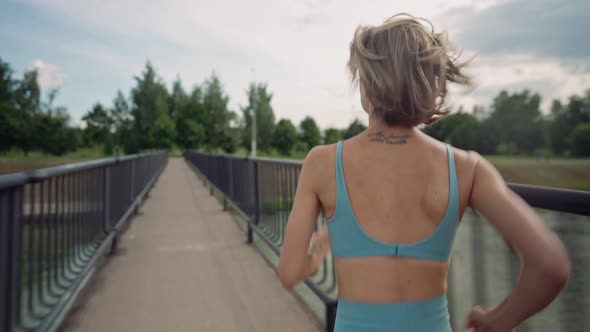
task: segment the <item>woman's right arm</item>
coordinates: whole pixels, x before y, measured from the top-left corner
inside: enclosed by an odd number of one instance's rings
[[[468,320],[469,327],[476,327],[480,331],[509,331],[531,316],[544,308],[555,299],[567,282],[570,272],[570,262],[566,251],[559,238],[546,227],[532,208],[508,187],[498,172],[487,160],[476,154],[477,162],[474,173],[470,205],[480,214],[492,224],[520,256],[522,268],[515,287],[502,303],[488,311],[475,307]]]

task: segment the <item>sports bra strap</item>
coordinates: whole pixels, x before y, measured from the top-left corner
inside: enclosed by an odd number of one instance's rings
[[[342,160],[343,140],[339,140],[337,145],[336,158],[336,164],[337,196],[336,209],[339,205],[344,206],[341,204],[349,204],[347,201],[346,183],[345,182],[343,170]]]
[[[449,184],[449,205],[453,208],[457,208],[458,210],[459,200],[458,183],[457,178],[455,162],[454,156],[452,148],[449,144],[445,144],[447,150],[448,160]]]

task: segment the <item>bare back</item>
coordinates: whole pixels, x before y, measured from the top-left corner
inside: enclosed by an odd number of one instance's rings
[[[357,136],[345,142],[345,151],[342,157],[346,185],[351,207],[360,226],[370,237],[384,243],[414,243],[426,238],[436,229],[447,209],[449,193],[449,171],[445,145],[415,130],[405,144],[388,144],[371,141],[366,134]],[[358,258],[335,259],[340,298],[375,303],[426,299],[444,293],[447,287],[447,274],[449,263],[404,257],[364,257]],[[468,205],[475,163],[468,152],[454,149],[460,199],[459,210],[461,216]],[[326,167],[323,176],[315,177],[321,182],[317,193],[328,220],[334,214],[336,203],[336,171],[334,167]],[[336,146],[325,146],[325,165],[334,165],[336,160]]]

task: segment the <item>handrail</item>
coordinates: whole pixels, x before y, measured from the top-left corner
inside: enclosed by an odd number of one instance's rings
[[[515,183],[507,182],[508,187],[524,199],[527,203],[533,207],[590,216],[590,191],[573,190],[569,189]],[[213,157],[222,157],[234,159],[271,162],[284,165],[298,166],[302,166],[303,162],[300,160],[293,160],[262,157],[251,157],[232,154],[190,151],[190,152]]]
[[[102,159],[9,174],[0,176],[0,332],[54,330],[60,323],[101,256],[115,249],[118,237],[162,171],[167,161],[167,152],[154,152]]]
[[[509,183],[509,187],[529,204],[533,207],[557,211],[582,215],[586,216],[590,216],[590,191],[584,191],[529,185]]]
[[[73,163],[26,171],[17,172],[0,175],[0,190],[6,188],[32,181],[37,181],[51,177],[65,174],[75,172],[111,165],[120,162],[136,159],[150,155],[151,153],[140,153],[129,155],[112,157]]]

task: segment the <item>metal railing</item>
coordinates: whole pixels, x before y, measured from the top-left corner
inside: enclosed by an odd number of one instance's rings
[[[117,238],[129,218],[139,205],[161,172],[167,160],[167,154],[163,152],[141,154],[98,160],[0,176],[0,331],[44,331],[55,328],[63,317],[76,294],[84,284],[99,257],[115,248]]]
[[[284,231],[293,200],[300,169],[302,162],[261,158],[247,158],[229,155],[202,153],[186,151],[185,158],[201,176],[204,182],[211,186],[211,192],[218,191],[222,197],[225,210],[229,205],[248,222],[247,236],[248,242],[252,242],[253,233],[257,234],[278,256],[284,239]],[[498,269],[497,264],[484,265],[488,249],[486,239],[494,233],[472,211],[462,219],[472,219],[458,237],[459,247],[455,251],[454,262],[451,266],[448,296],[451,318],[458,302],[464,301],[458,287],[467,287],[461,282],[453,281],[466,265],[475,282],[463,292],[468,292],[471,302],[466,305],[485,303],[490,297],[485,287],[492,281],[485,277],[489,269]],[[590,192],[549,188],[516,184],[509,184],[512,190],[518,194],[533,207],[583,216],[590,216]],[[305,282],[325,305],[326,331],[333,331],[337,304],[337,288],[332,258],[330,255],[317,272]],[[505,277],[513,282],[518,272],[518,258],[511,255],[505,245],[500,244],[495,247],[499,253],[493,259],[500,257],[506,258],[507,263],[503,271],[510,276]],[[453,326],[461,326],[463,322],[453,321]],[[322,215],[318,221],[318,226],[325,222]],[[566,331],[572,331],[565,321]],[[528,330],[525,325],[520,330]]]

